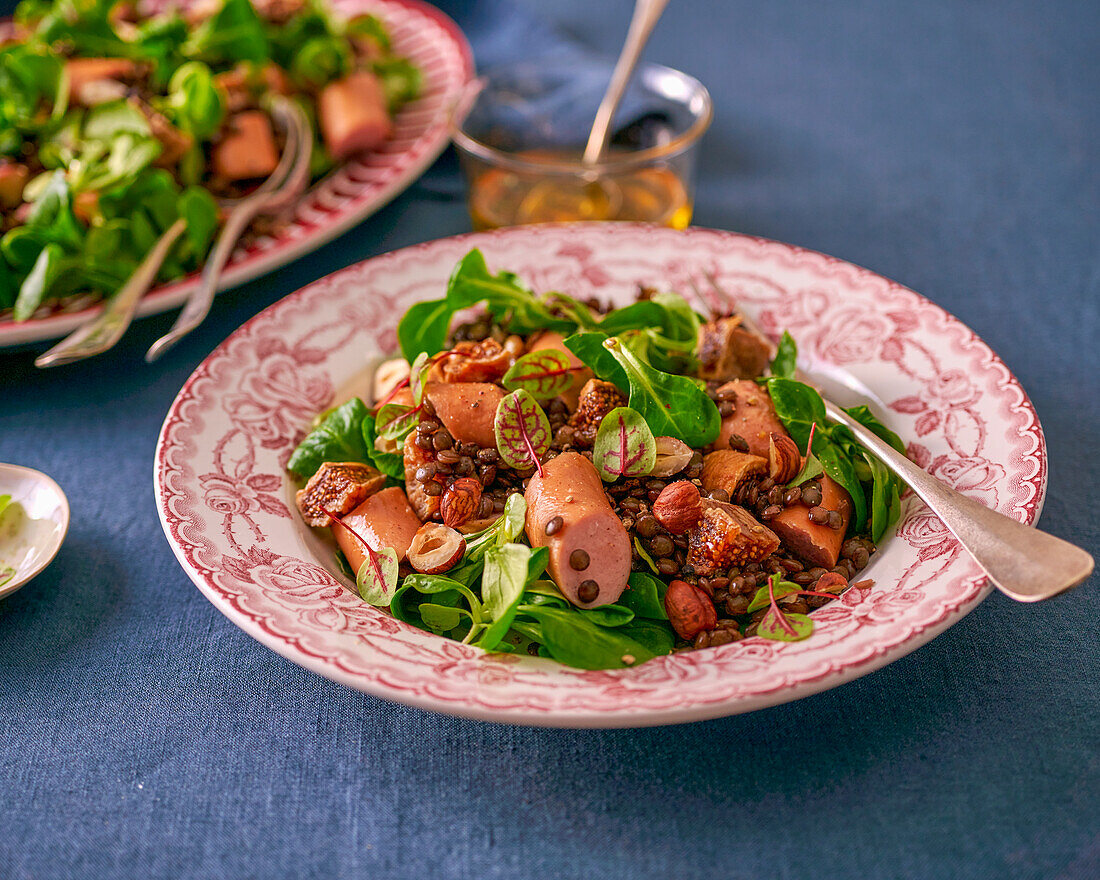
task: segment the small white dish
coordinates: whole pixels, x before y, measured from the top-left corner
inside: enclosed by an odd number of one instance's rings
[[[15,570],[15,575],[0,586],[0,599],[15,592],[47,567],[59,551],[68,530],[70,518],[70,508],[65,494],[54,480],[45,474],[31,468],[0,463],[0,496],[11,495],[11,503],[20,505],[23,513],[19,525],[8,534],[0,529],[0,571],[10,568]]]

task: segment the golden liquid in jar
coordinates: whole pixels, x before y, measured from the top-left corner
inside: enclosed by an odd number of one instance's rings
[[[542,176],[496,168],[482,168],[472,173],[468,203],[475,230],[536,223],[574,221],[641,221],[665,225],[677,229],[687,228],[692,217],[693,205],[684,182],[672,169],[660,167],[648,167],[601,175],[593,180],[556,174]],[[531,151],[516,156],[532,161],[576,161],[578,156]]]

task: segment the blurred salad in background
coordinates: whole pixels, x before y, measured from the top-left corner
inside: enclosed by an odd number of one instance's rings
[[[176,279],[201,266],[222,218],[218,200],[245,195],[275,169],[285,136],[273,124],[265,106],[273,93],[299,100],[316,128],[312,170],[316,178],[353,153],[375,149],[391,135],[393,113],[419,93],[421,73],[406,59],[393,54],[385,24],[372,14],[340,19],[319,0],[216,0],[142,16],[134,4],[112,0],[23,0],[11,21],[0,25],[0,316],[24,321],[47,311],[110,295],[119,289],[160,235],[180,217],[188,228],[159,272],[159,282]],[[252,235],[271,229],[253,224]]]

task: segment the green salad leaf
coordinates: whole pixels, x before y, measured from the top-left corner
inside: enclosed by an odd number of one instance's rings
[[[542,349],[530,352],[518,358],[502,379],[503,386],[511,391],[523,389],[538,401],[550,400],[570,388],[573,383],[577,368],[572,367],[569,358],[562,352],[552,349]]]
[[[210,65],[229,66],[244,61],[263,63],[269,59],[270,51],[264,23],[249,0],[224,0],[222,7],[212,16],[203,22],[192,32],[183,49],[185,55],[205,62]]]
[[[547,605],[524,603],[518,607],[515,629],[544,646],[554,660],[576,668],[591,669],[620,668],[637,665],[662,654],[670,653],[674,643],[671,631],[647,621],[636,621],[612,627],[602,626],[581,610],[575,608],[563,609]]]
[[[721,419],[716,405],[694,379],[657,370],[636,354],[616,337],[612,337],[603,342],[603,347],[609,351],[625,372],[629,386],[629,406],[643,416],[654,436],[669,436],[677,438],[694,447],[702,447],[712,443],[720,431]]]
[[[660,620],[668,620],[663,602],[667,584],[658,578],[645,572],[632,572],[629,576],[627,586],[617,603],[634,611],[636,617]]]
[[[371,463],[372,459],[365,444],[363,429],[363,423],[368,414],[365,404],[356,396],[330,412],[316,428],[308,433],[291,455],[286,468],[304,480],[313,475],[324,462],[350,462]]]
[[[794,379],[797,369],[797,346],[793,338],[788,331],[784,330],[771,365],[771,374],[776,377]]]

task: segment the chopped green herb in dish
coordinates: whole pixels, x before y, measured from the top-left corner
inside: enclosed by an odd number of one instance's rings
[[[133,4],[116,0],[22,0],[12,23],[0,24],[0,314],[18,321],[117,292],[163,232],[182,217],[187,229],[160,270],[158,281],[172,281],[202,266],[223,216],[218,200],[242,197],[275,170],[285,136],[268,116],[268,101],[275,93],[300,101],[315,129],[312,171],[316,177],[356,152],[376,149],[391,135],[393,114],[420,91],[420,73],[407,59],[393,54],[385,24],[370,14],[343,20],[317,0],[218,0],[139,19]],[[249,234],[275,231],[274,221],[257,221]]]
[[[794,379],[797,346],[786,333],[773,358],[767,344],[742,327],[738,315],[701,316],[678,294],[641,289],[635,304],[612,310],[559,293],[536,295],[510,272],[492,273],[476,249],[462,258],[441,298],[412,306],[397,327],[401,355],[377,370],[372,407],[356,397],[323,415],[292,455],[287,468],[301,483],[297,508],[309,526],[329,529],[363,599],[411,625],[491,651],[526,652],[584,669],[628,667],[674,651],[721,646],[752,635],[788,642],[808,638],[813,630],[812,610],[838,597],[865,567],[900,512],[900,483],[843,428],[828,422],[818,391]],[[902,442],[862,406],[848,412],[899,449]]]

